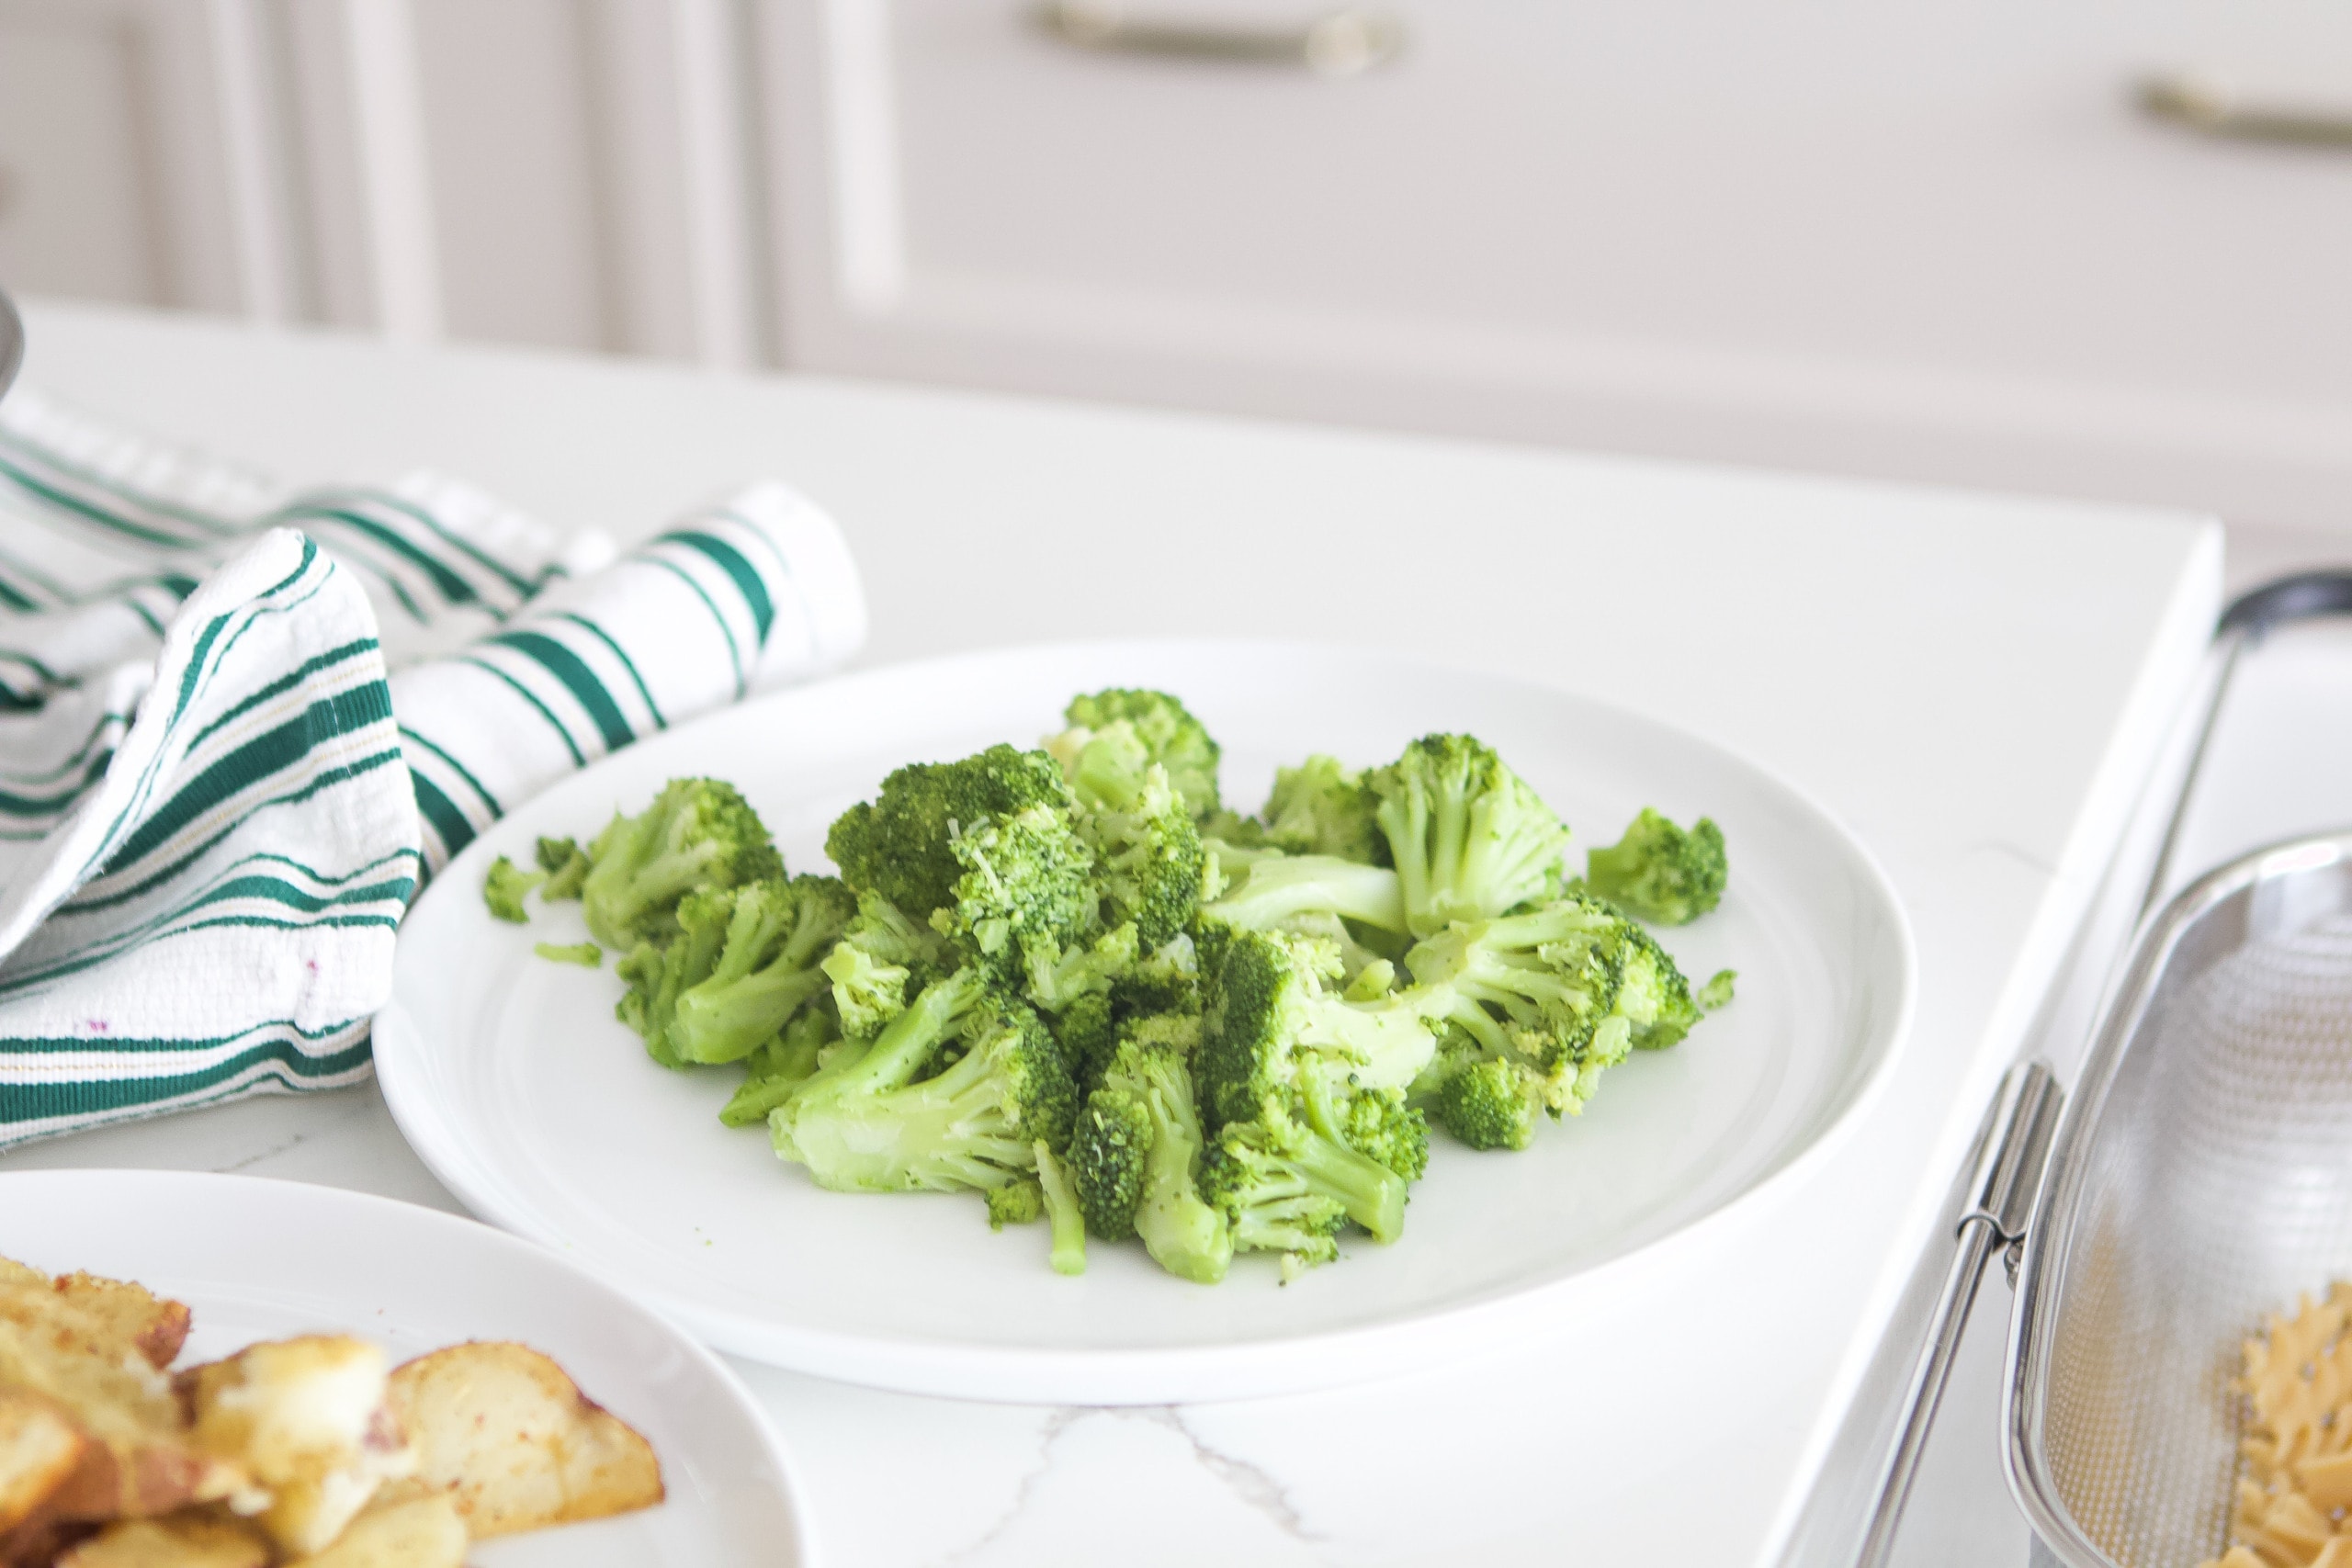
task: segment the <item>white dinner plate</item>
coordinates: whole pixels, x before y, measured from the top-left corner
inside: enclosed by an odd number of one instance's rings
[[[1403,1371],[1526,1322],[1558,1321],[1598,1291],[1640,1288],[1635,1257],[1752,1207],[1759,1192],[1817,1161],[1883,1073],[1909,1013],[1914,964],[1904,914],[1869,853],[1799,792],[1714,746],[1640,716],[1544,687],[1354,651],[1263,644],[1171,642],[1058,647],[967,656],[865,673],[757,700],[619,752],[526,805],[454,861],[420,900],[401,931],[392,1006],[376,1021],[376,1063],[391,1111],[423,1159],[474,1211],[620,1281],[728,1351],[825,1375],[927,1393],[1062,1403],[1148,1403],[1250,1396]],[[1034,745],[1074,693],[1114,684],[1153,686],[1180,694],[1222,743],[1227,801],[1254,809],[1280,764],[1322,750],[1358,765],[1387,761],[1415,735],[1449,728],[1484,737],[1545,796],[1586,845],[1610,842],[1644,803],[1683,819],[1712,814],[1726,832],[1733,874],[1720,910],[1662,939],[1696,982],[1725,965],[1740,971],[1737,999],[1677,1046],[1612,1068],[1582,1117],[1542,1128],[1525,1153],[1472,1153],[1438,1135],[1397,1244],[1343,1241],[1341,1260],[1278,1289],[1272,1258],[1244,1257],[1215,1289],[1167,1276],[1136,1246],[1094,1245],[1083,1277],[1050,1273],[1043,1225],[991,1233],[974,1196],[830,1194],[771,1154],[764,1128],[724,1129],[715,1116],[741,1075],[732,1069],[664,1070],[613,1013],[619,979],[535,958],[534,942],[582,941],[577,904],[557,905],[520,928],[490,918],[480,892],[492,856],[528,857],[537,834],[587,835],[678,774],[733,781],[763,816],[794,871],[820,870],[827,825],[900,763],[956,757],[1001,739]]]
[[[586,1393],[644,1434],[661,1460],[667,1496],[662,1505],[635,1514],[485,1541],[468,1551],[477,1568],[625,1568],[655,1563],[683,1568],[794,1568],[810,1558],[785,1456],[742,1385],[710,1352],[629,1297],[541,1248],[458,1216],[370,1195],[300,1183],[220,1174],[134,1170],[63,1170],[0,1174],[0,1253],[56,1274],[79,1269],[135,1281],[189,1306],[193,1325],[179,1365],[218,1359],[257,1340],[313,1332],[345,1332],[384,1344],[395,1361],[465,1340],[518,1340],[554,1357]]]

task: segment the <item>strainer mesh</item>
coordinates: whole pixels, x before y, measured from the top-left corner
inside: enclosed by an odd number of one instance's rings
[[[2308,874],[2326,887],[2257,887],[2208,911],[2177,953],[2201,948],[2211,956],[2167,977],[2124,1058],[2089,1151],[2074,1246],[2056,1282],[2042,1439],[2053,1483],[2083,1532],[2123,1568],[2188,1568],[2222,1549],[2236,1470],[2238,1344],[2269,1314],[2352,1272],[2352,915],[2310,904],[2341,905],[2339,869]]]

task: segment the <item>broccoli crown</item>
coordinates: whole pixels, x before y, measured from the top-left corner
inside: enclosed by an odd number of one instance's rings
[[[1143,1192],[1146,1155],[1154,1135],[1149,1108],[1131,1074],[1113,1070],[1088,1097],[1076,1120],[1064,1161],[1088,1232],[1102,1240],[1121,1241],[1135,1234],[1136,1210]]]
[[[1200,903],[1207,873],[1207,859],[1198,831],[1182,797],[1170,787],[1164,768],[1154,762],[1131,778],[1123,773],[1111,792],[1093,788],[1082,762],[1079,784],[1080,807],[1077,824],[1097,861],[1096,879],[1105,903],[1104,919],[1112,922],[1134,921],[1142,949],[1156,950],[1183,931]],[[1106,738],[1099,738],[1085,749],[1088,759],[1104,748]]]
[[[1345,1221],[1351,1219],[1384,1244],[1400,1235],[1408,1183],[1396,1172],[1303,1123],[1263,1121],[1227,1125],[1204,1149],[1198,1179],[1202,1201],[1226,1216],[1237,1250],[1273,1250],[1296,1255],[1305,1262],[1326,1262],[1337,1255],[1334,1236]]]
[[[688,989],[707,977],[719,959],[735,906],[731,888],[714,887],[696,890],[679,901],[673,911],[674,934],[665,946],[642,941],[616,964],[616,971],[628,987],[616,1007],[616,1016],[641,1034],[652,1058],[665,1066],[682,1068],[691,1064],[677,1052],[671,1033],[678,1002]]]
[[[1492,1051],[1508,1050],[1531,1060],[1541,1071],[1556,1075],[1586,1059],[1599,1027],[1614,1006],[1623,985],[1624,944],[1638,929],[1599,902],[1570,896],[1532,911],[1450,927],[1415,945],[1406,963],[1419,985],[1453,993],[1444,1016]]]
[[[1426,1173],[1429,1149],[1428,1124],[1422,1111],[1408,1103],[1404,1089],[1356,1090],[1333,1109],[1333,1129],[1340,1141],[1408,1181],[1419,1180]]]
[[[548,902],[578,898],[592,862],[573,839],[541,837],[536,842],[535,858],[540,869],[550,875],[541,890],[542,900]]]
[[[1262,814],[1264,841],[1288,853],[1323,855],[1370,864],[1393,864],[1391,851],[1376,818],[1377,797],[1364,783],[1360,770],[1349,770],[1329,755],[1316,754],[1295,768],[1278,769],[1275,784]]]
[[[643,814],[631,818],[617,816],[590,848],[591,865],[581,886],[583,912],[592,933],[607,947],[628,948],[640,940],[665,940],[670,931],[669,919],[684,895],[699,887],[729,888],[766,877],[782,877],[785,867],[758,816],[731,785],[707,778],[671,780]]]
[[[524,906],[525,895],[548,880],[548,874],[526,872],[514,865],[507,857],[501,855],[492,863],[486,877],[483,890],[485,901],[493,917],[511,923],[526,923],[528,917]]]
[[[1009,977],[1039,962],[1057,963],[1067,948],[1086,939],[1097,920],[1098,898],[1091,885],[1092,858],[1076,832],[1068,810],[1038,804],[957,833],[948,846],[962,873],[954,885],[952,903],[933,912],[933,924],[958,939],[971,957],[1000,977]]]
[[[765,1122],[773,1110],[818,1070],[824,1051],[840,1040],[839,1026],[831,1010],[820,1004],[803,1008],[779,1032],[746,1058],[747,1077],[719,1112],[719,1119],[726,1126],[738,1127]]]
[[[899,1013],[910,983],[917,990],[955,967],[953,948],[946,939],[928,926],[917,923],[879,894],[869,892],[857,895],[856,912],[820,964],[830,982],[843,1033],[855,1038],[869,1038]]]
[[[1704,1011],[1713,1012],[1728,1005],[1733,1000],[1736,972],[1729,968],[1715,972],[1694,994],[1694,999]]]
[[[669,1027],[668,1043],[682,1061],[718,1064],[746,1057],[771,1038],[805,1003],[830,989],[830,978],[819,964],[854,915],[856,903],[845,886],[833,877],[805,875],[790,879],[768,878],[716,896],[732,901],[722,946],[709,974],[679,995]]]
[[[847,1047],[806,1081],[769,1118],[778,1156],[806,1166],[820,1186],[848,1191],[988,1190],[1036,1170],[1035,1144],[1066,1145],[1076,1111],[1074,1089],[1059,1051],[1043,1023],[1025,1004],[993,989],[978,971],[964,968],[923,989],[868,1045]]]
[[[1712,819],[1702,818],[1687,831],[1653,808],[1644,807],[1615,846],[1589,851],[1586,881],[1591,890],[1646,920],[1664,925],[1684,925],[1716,908],[1728,878],[1724,836]]]
[[[876,892],[919,920],[956,902],[957,883],[968,869],[954,852],[957,840],[998,819],[1037,806],[1065,808],[1072,802],[1058,764],[1047,754],[1001,744],[955,762],[909,764],[887,777],[875,801],[852,807],[830,829],[825,848],[848,885],[861,892]]]
[[[1217,970],[1205,993],[1196,1070],[1203,1108],[1215,1126],[1290,1115],[1308,1079],[1355,1088],[1403,1088],[1418,1077],[1435,1051],[1435,1038],[1423,998],[1409,992],[1371,1003],[1351,1003],[1329,993],[1326,984],[1340,975],[1339,951],[1329,942],[1275,932],[1240,931],[1226,943]]]
[[[1546,1105],[1542,1079],[1527,1065],[1503,1057],[1480,1056],[1473,1050],[1470,1059],[1446,1077],[1438,1090],[1435,1104],[1440,1121],[1454,1138],[1475,1150],[1523,1150],[1531,1141],[1538,1114]]]
[[[1001,1230],[1009,1224],[1028,1224],[1045,1217],[1046,1201],[1043,1188],[1035,1178],[1023,1177],[987,1190],[984,1197],[991,1230]]]
[[[1197,1014],[1201,1005],[1200,966],[1197,948],[1190,933],[1181,933],[1156,951],[1139,959],[1134,966],[1114,982],[1111,996],[1119,1009],[1129,1014],[1179,1012]]]
[[[1433,734],[1412,742],[1397,761],[1366,776],[1378,800],[1375,816],[1393,852],[1410,933],[1428,937],[1453,921],[1490,918],[1554,892],[1568,832],[1540,797],[1485,744],[1466,735]]]
[[[1124,720],[1130,725],[1148,753],[1148,759],[1165,768],[1170,784],[1197,819],[1220,810],[1217,772],[1221,748],[1175,696],[1151,690],[1113,688],[1075,697],[1064,712],[1067,726],[1098,732]]]
[[[1670,955],[1645,931],[1629,921],[1623,925],[1623,981],[1613,1011],[1629,1026],[1631,1047],[1646,1050],[1663,1049],[1680,1041],[1703,1014],[1698,1001],[1693,998],[1687,980]]]
[[[1402,933],[1408,928],[1403,886],[1396,871],[1320,854],[1294,856],[1273,855],[1253,860],[1243,880],[1201,909],[1202,922],[1251,930],[1274,929],[1305,917],[1355,919],[1374,928]]]
[[[1048,936],[1025,940],[1022,948],[1024,993],[1032,1004],[1057,1015],[1086,997],[1107,994],[1134,969],[1136,962],[1136,933],[1134,922],[1125,922],[1095,937],[1091,943],[1064,948]]]

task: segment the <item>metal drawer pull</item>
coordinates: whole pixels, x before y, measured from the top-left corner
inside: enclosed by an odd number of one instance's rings
[[[2149,78],[2139,85],[2135,96],[2139,107],[2151,117],[2221,138],[2324,146],[2352,146],[2352,106],[2298,105],[2280,101],[2244,97],[2223,84],[2188,74],[2170,74]]]
[[[1166,16],[1134,16],[1107,0],[1050,0],[1034,15],[1038,26],[1063,42],[1097,51],[1152,57],[1293,65],[1326,77],[1351,77],[1394,59],[1403,43],[1403,28],[1394,16],[1351,6],[1335,10],[1298,28],[1264,29],[1207,22],[1190,22]]]

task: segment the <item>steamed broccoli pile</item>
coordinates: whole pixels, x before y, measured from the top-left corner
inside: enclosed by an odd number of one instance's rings
[[[1038,750],[1000,745],[956,761],[909,764],[833,822],[825,844],[839,876],[789,875],[757,815],[729,784],[684,778],[585,844],[542,839],[532,871],[498,860],[483,891],[498,919],[527,919],[526,897],[579,899],[594,943],[541,952],[594,967],[609,947],[626,989],[616,1010],[667,1068],[741,1063],[744,1077],[718,1114],[727,1126],[765,1125],[776,1155],[836,1192],[973,1191],[993,1227],[1046,1221],[1052,1268],[1081,1272],[1088,1243],[1137,1241],[1167,1271],[1204,1284],[1223,1280],[1237,1252],[1274,1254],[1283,1279],[1337,1257],[1344,1235],[1398,1239],[1411,1187],[1428,1169],[1431,1123],[1471,1149],[1524,1149],[1544,1122],[1578,1113],[1611,1065],[1674,1043],[1732,995],[1728,970],[1694,989],[1642,921],[1678,926],[1715,908],[1726,878],[1723,835],[1705,818],[1687,831],[1651,809],[1572,877],[1566,826],[1489,747],[1464,734],[1424,736],[1386,766],[1358,772],[1322,755],[1282,772],[1262,811],[1245,818],[1219,799],[1217,743],[1174,696],[1118,688],[1079,697]]]

